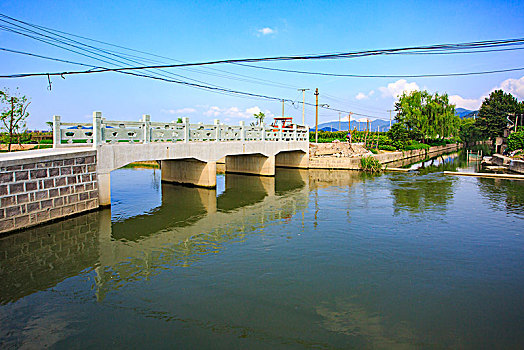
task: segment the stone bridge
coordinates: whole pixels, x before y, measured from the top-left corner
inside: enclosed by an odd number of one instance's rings
[[[201,123],[191,124],[188,118],[182,118],[182,123],[152,122],[149,115],[144,115],[140,121],[109,121],[102,117],[102,112],[93,112],[93,123],[62,123],[60,116],[53,116],[53,148],[62,148],[86,146],[97,151],[97,175],[100,207],[111,205],[110,190],[110,172],[130,163],[140,161],[156,161],[160,163],[162,174],[162,181],[212,188],[216,186],[216,162],[224,162],[226,172],[264,176],[275,176],[275,166],[299,168],[309,168],[309,140],[308,127],[294,125],[292,129],[264,125],[248,126],[242,122],[238,125],[225,125],[216,120],[210,125]]]

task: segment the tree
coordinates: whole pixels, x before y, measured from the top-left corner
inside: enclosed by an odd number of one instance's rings
[[[265,116],[265,114],[264,113],[260,111],[258,114],[254,114],[254,116],[257,121],[257,125],[261,125],[263,123]]]
[[[517,113],[520,108],[516,98],[509,93],[505,93],[501,90],[496,90],[491,93],[489,97],[484,100],[480,108],[477,121],[478,126],[483,136],[490,138],[493,142],[499,136],[503,136],[504,130],[507,126],[508,122],[507,117],[511,114]]]
[[[439,95],[437,92],[433,95],[425,91],[413,91],[409,93],[403,93],[398,102],[394,103],[397,114],[395,118],[397,122],[404,126],[414,136],[424,141],[428,138],[443,138],[451,136],[457,133],[460,125],[460,118],[455,115],[455,106],[449,103],[448,94]]]
[[[1,108],[0,113],[0,120],[2,123],[1,127],[7,132],[8,151],[11,152],[11,144],[15,141],[20,144],[20,137],[22,132],[25,132],[26,125],[25,121],[29,115],[27,109],[30,104],[26,96],[21,96],[17,93],[11,95],[6,88],[4,92],[0,90],[0,104]]]
[[[461,121],[459,135],[462,141],[466,143],[471,143],[477,141],[482,140],[482,134],[475,119],[471,118],[465,118]]]

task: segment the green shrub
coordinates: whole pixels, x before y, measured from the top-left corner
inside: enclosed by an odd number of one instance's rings
[[[381,170],[382,166],[380,162],[378,160],[371,156],[365,156],[361,158],[361,167],[363,171],[376,172],[382,171]]]
[[[382,150],[390,151],[394,151],[397,149],[394,146],[390,145],[380,145],[379,143],[379,149]]]
[[[509,151],[513,151],[519,149],[524,149],[524,128],[520,127],[517,132],[515,132],[509,135],[507,142]]]
[[[404,146],[403,150],[414,150],[423,149],[427,150],[431,147],[427,144],[415,142]]]
[[[378,154],[378,153],[377,149],[373,148],[370,148],[367,150],[374,154]]]

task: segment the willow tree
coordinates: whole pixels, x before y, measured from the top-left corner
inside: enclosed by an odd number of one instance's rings
[[[395,120],[411,131],[412,135],[418,135],[417,138],[423,141],[429,138],[445,138],[457,134],[460,124],[460,118],[455,115],[455,106],[449,102],[448,94],[441,94],[436,93],[433,95],[425,91],[414,91],[407,93],[403,93],[395,104],[395,109],[397,113]]]

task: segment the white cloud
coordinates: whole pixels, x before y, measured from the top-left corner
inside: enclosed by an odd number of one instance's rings
[[[259,107],[257,106],[249,108],[246,109],[246,113],[250,113],[251,115],[260,113],[261,111]]]
[[[466,99],[458,95],[451,95],[453,96],[449,96],[449,100],[453,105],[454,103],[457,108],[464,108],[470,110],[478,110],[484,98],[485,97],[481,97],[477,99]]]
[[[243,110],[238,107],[221,108],[216,106],[208,107],[208,110],[203,113],[205,116],[212,117],[226,117],[225,120],[231,120],[231,118],[236,119],[250,119],[255,117],[253,115],[258,113],[262,111],[258,106],[247,108]],[[273,116],[273,115],[268,109],[262,112],[264,112],[267,118]]]
[[[510,93],[518,99],[520,100],[524,100],[524,76],[519,79],[508,79],[502,82],[498,88],[508,93]]]
[[[208,110],[203,113],[205,116],[214,117],[218,116],[221,114],[221,110],[219,107],[215,106],[210,106]]]
[[[368,97],[367,95],[361,92],[360,92],[354,97],[358,100],[360,100],[367,99]]]
[[[454,95],[449,97],[451,103],[452,103],[459,107],[471,110],[478,110],[485,98],[487,98],[491,92],[495,91],[500,89],[507,93],[510,93],[514,96],[519,100],[524,100],[524,76],[519,79],[512,79],[512,78],[505,80],[497,86],[493,88],[487,93],[481,96],[477,99],[467,99],[462,97],[458,95]]]
[[[186,114],[195,113],[196,111],[196,109],[187,107],[186,108],[176,109],[171,109],[167,110],[163,109],[160,111],[163,113],[174,115],[172,114]]]
[[[404,92],[409,92],[421,89],[415,82],[408,83],[405,79],[400,79],[393,83],[389,83],[386,87],[379,87],[379,91],[382,93],[382,97],[392,97],[397,98]]]
[[[266,35],[275,34],[277,32],[276,29],[268,28],[270,27],[266,27],[257,30],[259,36],[262,35]]]

